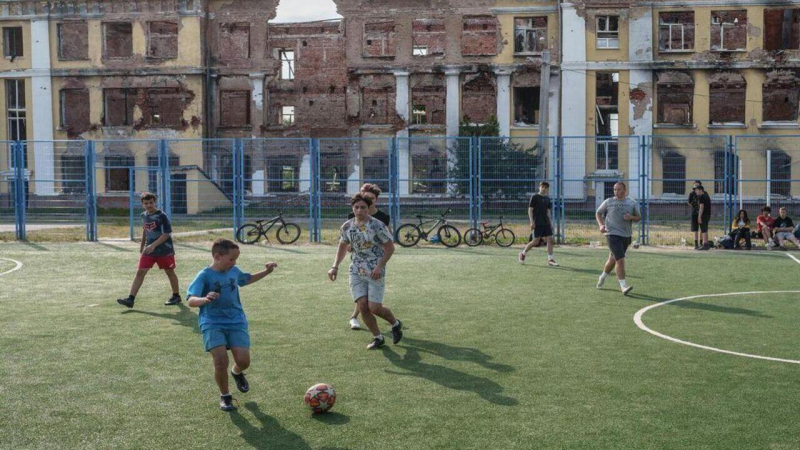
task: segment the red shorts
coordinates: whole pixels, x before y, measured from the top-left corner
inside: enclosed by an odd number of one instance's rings
[[[174,269],[176,268],[176,264],[174,255],[158,256],[154,256],[146,254],[141,254],[139,262],[138,269],[149,269],[157,264],[160,270]]]

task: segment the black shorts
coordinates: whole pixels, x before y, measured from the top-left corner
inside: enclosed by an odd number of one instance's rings
[[[708,232],[709,223],[710,219],[710,215],[708,216],[703,216],[702,224],[698,223],[698,215],[693,214],[691,221],[691,231],[693,232],[700,231],[704,233]]]
[[[631,237],[625,237],[614,235],[606,235],[607,241],[610,251],[616,260],[619,260],[625,258],[626,252],[632,241]]]
[[[534,239],[539,238],[552,237],[553,233],[552,227],[548,224],[543,225],[535,225],[532,236]]]

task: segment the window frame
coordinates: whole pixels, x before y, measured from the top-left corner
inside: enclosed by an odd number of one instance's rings
[[[24,58],[24,34],[22,26],[7,26],[3,28],[3,46],[4,58],[13,61],[18,58]],[[19,49],[19,54],[15,54],[13,53]]]
[[[89,60],[88,47],[88,25],[87,21],[83,20],[78,21],[78,20],[65,20],[57,23],[57,49],[58,57],[59,61],[85,61]],[[68,24],[71,25],[79,24],[83,24],[86,28],[87,32],[87,37],[86,56],[78,58],[69,58],[65,57],[63,52],[62,45],[64,41],[63,38],[63,27]]]
[[[138,95],[137,89],[125,88],[107,88],[103,90],[103,123],[104,127],[130,127],[134,125],[134,116],[133,111],[128,118],[128,105],[132,96],[133,98],[133,109],[135,109],[136,99]],[[109,123],[110,117],[108,113],[108,104],[109,96],[108,98],[109,91],[120,91],[124,94],[126,123],[122,124],[113,124]]]
[[[102,32],[103,36],[102,41],[102,59],[109,60],[125,60],[130,59],[134,56],[133,41],[133,21],[109,21],[102,23]],[[131,48],[129,56],[108,56],[108,49],[107,45],[108,39],[108,27],[111,26],[123,25],[124,24],[128,24],[131,28]]]
[[[689,53],[694,52],[695,40],[693,39],[690,47],[686,48],[686,31],[690,26],[693,31],[695,27],[694,17],[695,19],[694,11],[661,11],[659,14],[659,25],[658,23],[659,40],[660,42],[661,33],[665,31],[665,26],[668,37],[667,41],[668,48],[662,48],[659,44],[659,53]],[[671,22],[665,22],[661,15],[668,14],[674,14],[676,13],[689,13],[692,15],[692,19],[691,23]],[[681,49],[672,48],[672,29],[677,26],[681,26]]]
[[[415,57],[425,57],[429,56],[428,47],[427,45],[413,45],[412,48],[412,56]]]
[[[427,114],[427,105],[423,104],[417,104],[412,106],[412,125],[428,125]]]
[[[514,17],[514,55],[540,55],[548,48],[548,27],[547,16],[538,16],[534,17]],[[528,51],[524,50],[530,41],[529,36],[530,31],[536,36],[537,36],[535,48],[538,48],[538,44],[541,38],[544,37],[544,43],[543,48],[532,51]],[[524,30],[522,49],[518,51],[516,45],[516,39],[521,29]],[[545,18],[545,28],[533,26],[534,19]],[[517,22],[519,20],[528,20],[529,25],[525,27],[518,27]],[[538,33],[544,33],[541,35]]]
[[[725,47],[725,32],[726,26],[731,29],[735,29],[735,27],[740,26],[735,22],[716,22],[715,13],[741,11],[739,10],[720,10],[716,11],[711,11],[710,37],[711,52],[747,52],[747,32],[745,29],[745,48],[729,49]],[[711,43],[711,38],[714,33],[713,26],[719,26],[720,38],[719,49],[713,49],[713,43]],[[743,10],[745,13],[745,26],[750,23],[747,20],[747,10]]]
[[[293,81],[295,78],[295,74],[296,54],[295,50],[286,48],[278,49],[278,58],[280,62],[280,79],[286,81]],[[287,54],[291,54],[291,59],[287,58]]]
[[[595,46],[597,50],[616,50],[620,49],[619,15],[597,15],[595,22],[596,27]],[[612,17],[617,21],[616,30],[612,31],[610,28]],[[606,28],[601,30],[600,23],[600,19],[606,19]],[[610,46],[611,41],[616,41],[616,46]],[[601,34],[612,35],[616,37],[610,36],[601,37]],[[601,42],[606,42],[605,46],[600,45]]]
[[[89,95],[89,90],[85,88],[62,88],[59,92],[59,103],[60,101],[59,109],[60,113],[59,122],[59,128],[63,130],[68,130],[70,126],[64,121],[68,115],[65,108],[67,103],[65,96],[68,91],[78,91],[83,92]],[[88,122],[91,123],[91,114],[90,112]],[[91,100],[89,103],[91,112]]]
[[[252,91],[241,89],[227,89],[223,90],[220,90],[219,97],[219,121],[218,128],[230,128],[239,129],[251,127],[252,116],[251,118],[250,100],[252,95]],[[223,102],[223,97],[228,95],[242,96],[245,98],[246,110],[246,123],[242,125],[225,123],[223,120],[224,115],[222,110]]]
[[[292,126],[296,123],[296,111],[295,106],[291,105],[282,105],[280,111],[280,124],[287,127]],[[291,108],[291,112],[287,112],[287,108]]]
[[[146,22],[147,24],[146,49],[146,55],[148,59],[165,60],[173,60],[178,58],[180,51],[179,35],[180,33],[180,22],[173,20],[151,20]],[[155,34],[156,38],[164,39],[168,39],[174,36],[176,47],[174,56],[169,56],[153,55],[151,52],[151,40]],[[176,25],[176,31],[174,35],[157,33],[152,33],[151,26],[155,23],[168,23]]]

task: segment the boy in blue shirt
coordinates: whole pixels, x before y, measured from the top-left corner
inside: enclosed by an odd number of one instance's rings
[[[205,350],[212,355],[215,372],[215,380],[221,393],[220,408],[224,411],[230,411],[234,409],[228,383],[228,367],[229,363],[227,349],[231,350],[234,362],[230,372],[233,377],[240,392],[245,393],[249,391],[249,385],[243,372],[250,364],[248,324],[239,296],[239,288],[256,282],[273,272],[278,264],[270,262],[265,265],[265,270],[252,274],[242,272],[235,264],[240,254],[238,245],[227,239],[217,239],[212,246],[213,264],[199,272],[188,289],[188,306],[200,308],[198,319],[204,342]]]

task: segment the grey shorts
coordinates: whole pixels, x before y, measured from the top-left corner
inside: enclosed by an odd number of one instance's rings
[[[794,234],[790,232],[779,232],[775,235],[777,239],[786,240],[791,240],[794,236]]]
[[[354,302],[363,297],[367,297],[369,302],[378,303],[382,303],[385,289],[385,276],[379,280],[375,280],[368,276],[364,276],[350,273],[350,287],[352,296]]]

